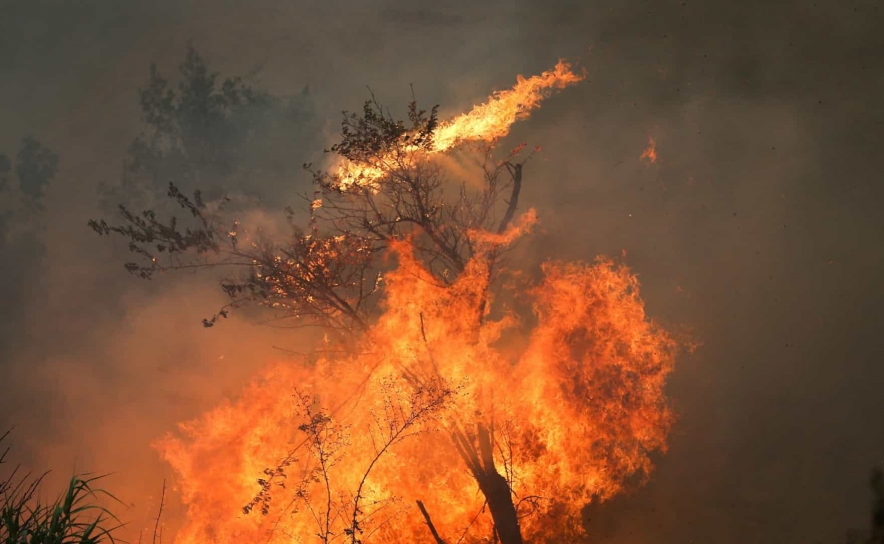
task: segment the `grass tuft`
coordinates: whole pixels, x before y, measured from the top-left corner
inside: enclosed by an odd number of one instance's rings
[[[52,503],[42,503],[37,496],[46,474],[35,478],[29,473],[19,476],[20,467],[15,467],[5,479],[0,480],[0,544],[96,544],[104,542],[116,543],[113,532],[119,529],[122,525],[112,512],[97,503],[101,497],[107,497],[119,503],[118,499],[108,492],[94,486],[95,483],[106,477],[87,474],[72,477],[66,491]],[[0,465],[6,464],[9,451],[8,445],[0,455]],[[0,447],[10,434],[7,430],[0,438]]]

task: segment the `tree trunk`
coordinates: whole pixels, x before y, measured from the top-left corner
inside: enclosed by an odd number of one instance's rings
[[[493,519],[497,536],[502,544],[523,544],[516,509],[513,503],[510,486],[506,480],[496,469],[493,459],[493,445],[490,432],[484,424],[478,424],[478,451],[473,440],[460,431],[456,431],[453,436],[455,444],[460,454],[469,467],[486,499],[488,507]]]

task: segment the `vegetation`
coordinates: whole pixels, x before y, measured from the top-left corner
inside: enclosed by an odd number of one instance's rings
[[[66,491],[54,501],[49,503],[40,502],[39,494],[45,475],[32,479],[29,474],[19,476],[18,466],[0,482],[0,544],[96,544],[102,542],[115,542],[113,534],[120,526],[116,517],[104,507],[97,504],[102,496],[114,499],[112,495],[93,486],[103,477],[86,475],[72,477]],[[7,464],[8,446],[0,456],[0,465]],[[8,432],[0,437],[0,444],[9,436]]]
[[[44,190],[56,175],[59,164],[59,155],[32,136],[26,136],[22,139],[14,161],[7,155],[0,152],[0,248],[13,241],[12,230],[13,222],[20,231],[22,226],[31,224],[33,219],[43,208]]]
[[[312,97],[307,88],[292,97],[276,96],[253,88],[237,77],[224,78],[211,70],[205,60],[192,45],[188,45],[184,60],[179,64],[177,82],[164,76],[158,66],[151,64],[146,85],[138,92],[143,124],[142,132],[130,143],[119,184],[100,186],[100,197],[103,208],[110,212],[122,203],[138,210],[149,208],[165,211],[165,194],[170,182],[187,194],[199,188],[212,198],[234,193],[255,199],[276,201],[290,190],[292,174],[299,171],[305,157],[301,151],[319,130],[313,110]]]
[[[43,233],[48,222],[44,209],[45,192],[51,186],[59,165],[59,155],[33,136],[25,136],[20,142],[17,151],[9,154],[0,153],[0,363],[5,362],[23,336],[24,318],[29,293],[36,283],[42,269],[46,248]]]

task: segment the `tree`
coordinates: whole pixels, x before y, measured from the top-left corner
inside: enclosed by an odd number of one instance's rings
[[[119,186],[101,185],[100,194],[104,209],[115,209],[120,202],[139,209],[166,211],[164,194],[169,184],[174,184],[186,194],[199,188],[212,198],[237,192],[253,198],[277,200],[288,185],[292,172],[300,169],[303,159],[297,148],[306,147],[318,130],[308,89],[292,97],[281,97],[253,88],[238,77],[222,77],[219,73],[211,71],[206,61],[192,44],[188,44],[184,59],[178,67],[179,79],[176,85],[164,76],[155,63],[150,66],[146,86],[138,92],[144,130],[130,143]]]
[[[4,204],[0,210],[0,243],[2,240],[5,228],[15,216],[22,223],[44,207],[42,201],[44,188],[48,186],[57,173],[60,156],[31,135],[22,138],[14,165],[7,155],[0,153],[0,195]],[[17,184],[10,184],[14,179]]]
[[[532,156],[516,161],[525,146],[519,146],[501,161],[495,161],[488,145],[482,150],[485,187],[476,195],[461,186],[455,199],[448,201],[443,191],[444,177],[441,168],[425,161],[437,122],[435,109],[428,114],[412,102],[409,107],[410,127],[391,119],[376,101],[367,102],[362,117],[346,114],[342,131],[343,141],[330,149],[355,164],[384,171],[384,184],[349,183],[345,175],[311,170],[316,188],[315,198],[307,198],[309,214],[306,228],[299,227],[294,209],[286,208],[286,218],[292,234],[283,245],[257,231],[243,244],[239,221],[222,222],[223,207],[209,212],[199,189],[189,198],[172,182],[166,193],[196,220],[196,227],[181,230],[175,218],[164,224],[152,210],[138,215],[121,205],[122,226],[111,227],[104,221],[90,221],[90,226],[101,235],[113,232],[127,237],[134,244],[129,247],[146,261],[126,263],[127,270],[147,279],[155,273],[185,268],[230,266],[254,268],[247,276],[221,283],[235,306],[243,302],[256,302],[281,311],[283,316],[306,320],[348,334],[364,330],[374,308],[370,303],[379,288],[378,258],[395,240],[405,240],[426,262],[442,282],[451,283],[477,251],[468,233],[485,229],[502,235],[512,221],[521,188],[522,165]],[[205,324],[209,326],[228,314],[224,309]],[[511,195],[504,211],[499,208],[506,191]],[[194,253],[202,258],[188,260],[183,257]]]
[[[167,193],[191,218],[187,227],[174,218],[163,220],[152,210],[136,213],[121,205],[122,223],[88,222],[99,235],[122,235],[141,260],[125,264],[130,272],[146,279],[158,273],[192,268],[241,270],[220,283],[231,302],[203,324],[209,328],[240,304],[261,304],[280,318],[334,332],[335,348],[350,354],[340,362],[319,361],[328,386],[352,388],[348,400],[375,392],[360,421],[370,422],[357,438],[341,420],[340,405],[316,409],[318,398],[298,393],[300,443],[259,481],[260,491],[244,510],[269,512],[272,499],[297,464],[303,471],[290,504],[302,504],[315,519],[320,542],[342,537],[355,544],[385,525],[366,509],[366,481],[375,474],[378,460],[406,444],[445,437],[450,451],[462,461],[484,501],[465,531],[486,529],[494,535],[472,536],[476,542],[492,538],[505,544],[521,543],[527,522],[534,538],[572,538],[577,531],[572,505],[595,495],[608,497],[626,475],[650,471],[649,451],[660,448],[671,420],[660,393],[676,343],[645,321],[632,276],[605,260],[594,266],[548,264],[544,284],[531,289],[539,326],[518,370],[489,346],[515,320],[510,310],[494,306],[503,282],[509,248],[534,222],[533,210],[517,216],[525,166],[538,148],[526,154],[524,144],[497,158],[494,138],[489,142],[459,141],[454,152],[462,162],[476,165],[477,180],[452,182],[440,156],[439,134],[453,125],[440,123],[436,108],[421,111],[413,99],[408,108],[408,122],[398,121],[373,97],[359,114],[344,114],[340,141],[329,149],[343,161],[340,169],[322,170],[306,165],[316,189],[304,198],[304,216],[287,208],[288,235],[281,240],[262,228],[247,228],[225,210],[224,201],[207,203],[197,189],[190,198],[171,182]],[[519,374],[527,381],[552,364],[556,374],[544,377],[543,387],[554,391],[561,406],[520,408],[510,419],[495,411],[495,380],[483,385],[489,397],[471,413],[458,406],[460,396],[479,395],[477,386],[449,371],[446,361],[457,353],[467,353],[473,366],[484,356],[500,375]],[[515,490],[527,478],[520,465],[562,459],[558,444],[540,436],[548,432],[532,415],[542,413],[552,423],[570,408],[568,403],[582,403],[578,411],[598,434],[572,462],[598,461],[588,480],[563,483],[574,470],[563,460],[557,482],[548,488],[561,496],[534,494]],[[333,491],[332,470],[356,440],[369,447],[364,470],[354,489]],[[408,339],[407,355],[393,355],[395,375],[372,376],[395,348],[396,336]],[[448,516],[417,501],[427,529],[437,542],[443,541],[432,515]],[[626,304],[608,324],[580,321],[619,302]],[[347,365],[370,370],[358,384],[338,371]],[[395,498],[371,495],[376,506],[394,508]],[[411,466],[412,470],[428,478],[432,467]],[[474,523],[486,509],[491,516],[485,525]],[[422,306],[414,308],[417,291],[423,291]],[[544,354],[554,354],[548,362],[536,363]],[[602,358],[590,368],[581,361]]]
[[[19,180],[20,191],[27,198],[29,203],[36,205],[43,194],[43,189],[55,175],[57,171],[59,159],[58,155],[45,147],[33,137],[28,136],[23,139],[17,158],[15,171]]]
[[[43,210],[44,190],[56,176],[60,156],[31,135],[22,138],[14,163],[6,154],[0,154],[0,253],[0,277],[5,278],[0,287],[0,306],[10,313],[22,308],[19,298],[27,285],[34,277],[33,271],[44,254],[45,246],[40,232],[44,225]],[[14,326],[19,321],[6,314],[4,321],[8,326]]]

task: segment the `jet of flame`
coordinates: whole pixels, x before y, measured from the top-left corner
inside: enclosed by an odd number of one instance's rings
[[[491,141],[507,136],[511,126],[518,120],[523,119],[556,89],[562,89],[584,79],[585,75],[573,73],[570,63],[560,60],[553,69],[528,78],[519,75],[515,86],[511,89],[495,93],[487,102],[476,106],[469,112],[442,123],[435,131],[430,153],[438,153],[447,151],[460,144],[471,141]],[[384,174],[384,169],[370,164],[355,164],[348,161],[340,166],[338,173],[340,187],[344,190],[353,186],[375,187],[378,181]],[[384,158],[380,157],[378,162],[384,162]]]

